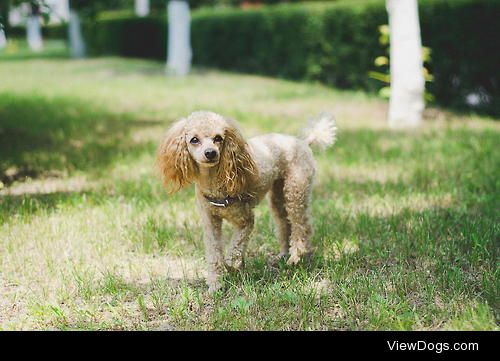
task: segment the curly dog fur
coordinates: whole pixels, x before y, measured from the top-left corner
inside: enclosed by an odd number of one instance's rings
[[[220,288],[222,275],[225,269],[239,269],[243,266],[245,252],[254,224],[253,208],[268,194],[269,205],[276,224],[277,235],[280,245],[280,256],[288,257],[287,264],[295,264],[305,255],[312,251],[311,238],[313,233],[310,206],[312,186],[315,173],[315,163],[311,147],[315,145],[324,149],[334,143],[336,128],[332,116],[323,115],[312,126],[303,139],[281,134],[270,134],[254,137],[246,142],[234,121],[212,112],[199,111],[174,123],[168,131],[158,150],[157,161],[164,183],[172,192],[192,183],[196,184],[197,207],[201,216],[208,273],[207,280],[210,292]],[[223,219],[234,225],[235,231],[225,257],[221,234]]]

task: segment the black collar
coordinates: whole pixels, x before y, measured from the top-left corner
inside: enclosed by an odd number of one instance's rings
[[[204,195],[208,202],[213,205],[218,207],[222,207],[224,208],[229,206],[237,202],[247,202],[251,200],[252,196],[248,194],[242,194],[244,195],[234,196],[235,197],[227,196],[222,199],[214,198]]]

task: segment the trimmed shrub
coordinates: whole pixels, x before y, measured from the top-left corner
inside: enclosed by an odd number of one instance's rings
[[[128,18],[120,18],[103,20],[84,25],[84,34],[88,50],[91,55],[117,55],[129,57],[136,57],[154,59],[161,59],[166,57],[167,36],[167,24],[165,18],[151,17],[145,18],[132,17]]]
[[[492,115],[500,115],[500,53],[499,49],[500,25],[500,0],[429,0],[420,2],[420,18],[423,43],[432,49],[432,60],[429,68],[435,79],[429,86],[429,90],[435,97],[437,103],[441,105],[465,110],[472,109]],[[479,101],[478,105],[467,104],[466,100],[468,96]]]
[[[384,1],[374,0],[354,3],[341,2],[328,5],[316,5],[278,6],[246,11],[231,10],[201,13],[192,21],[192,42],[195,63],[219,68],[299,79],[312,79],[341,88],[358,88],[371,91],[379,89],[383,85],[366,76],[368,72],[375,69],[373,62],[376,56],[385,54],[378,41],[378,26],[388,22]],[[458,109],[471,109],[493,115],[500,115],[500,54],[495,41],[500,34],[500,0],[419,0],[419,8],[423,45],[432,48],[431,72],[435,79],[427,88],[434,97],[437,104]]]
[[[42,35],[47,38],[54,39],[63,39],[67,38],[67,25],[52,25],[48,26],[42,26]],[[7,38],[26,38],[26,28],[23,26],[12,26],[7,29],[6,34]]]
[[[243,10],[234,8],[218,9],[202,9],[192,12],[191,33],[194,64],[232,70],[297,79],[315,80],[341,88],[354,88],[372,91],[380,89],[383,84],[370,78],[368,72],[376,69],[373,63],[376,57],[385,53],[378,40],[378,26],[388,23],[384,0],[368,0],[346,1],[340,0],[332,3],[319,3],[283,4]],[[423,46],[431,47],[432,53],[430,68],[435,80],[427,86],[437,104],[460,109],[472,109],[494,115],[500,115],[500,54],[497,43],[500,32],[500,0],[419,0],[419,7]],[[85,26],[84,31],[90,53],[96,55],[107,54],[146,58],[165,59],[167,46],[167,22],[164,16],[138,18],[130,17],[107,17]]]

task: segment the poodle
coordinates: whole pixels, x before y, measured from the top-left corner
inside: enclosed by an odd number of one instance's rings
[[[211,293],[221,288],[221,280],[224,270],[239,270],[243,265],[245,252],[254,224],[253,208],[268,194],[269,205],[276,224],[277,236],[280,246],[280,256],[288,257],[287,264],[295,264],[312,252],[311,239],[313,233],[310,206],[312,186],[315,173],[315,165],[311,145],[325,149],[335,143],[336,127],[333,117],[323,113],[302,138],[280,134],[268,134],[245,140],[235,121],[210,111],[198,111],[174,123],[166,134],[158,149],[157,162],[164,185],[173,192],[195,182],[196,202],[202,223],[206,260],[208,264],[207,284]],[[223,219],[234,225],[235,231],[225,257],[221,233]]]

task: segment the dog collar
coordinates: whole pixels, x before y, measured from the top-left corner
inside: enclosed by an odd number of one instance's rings
[[[228,196],[222,199],[214,198],[204,195],[208,202],[213,205],[218,207],[222,207],[224,208],[229,206],[237,202],[247,202],[252,198],[249,194],[245,194],[243,195],[233,197],[229,196]]]

